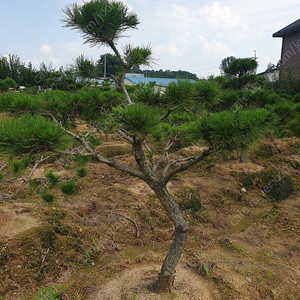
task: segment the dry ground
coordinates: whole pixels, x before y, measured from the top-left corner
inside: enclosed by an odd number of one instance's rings
[[[142,299],[219,300],[234,299],[246,300],[259,299],[300,299],[300,168],[299,159],[300,141],[293,138],[279,139],[276,144],[266,141],[250,151],[248,163],[238,163],[231,153],[213,157],[176,177],[169,185],[170,191],[182,206],[191,229],[188,242],[177,270],[174,294],[170,295],[156,295],[151,288],[171,241],[173,229],[158,201],[149,188],[139,180],[92,161],[88,163],[89,175],[76,181],[78,189],[75,195],[66,196],[54,187],[55,201],[50,205],[40,198],[37,185],[27,186],[18,199],[0,203],[0,299],[43,299],[36,296],[39,289],[53,286],[63,288],[61,299]],[[264,191],[261,174],[271,169],[277,171],[279,178],[271,182],[271,186],[283,181],[283,173],[291,178],[294,192],[282,202],[274,202]],[[43,178],[45,170],[55,168],[62,179],[68,179],[74,172],[74,163],[55,158],[36,171],[35,178]],[[135,164],[132,158],[128,153],[128,146],[115,138],[106,144],[100,134],[102,151],[112,154],[128,164]],[[6,182],[5,178],[13,178],[7,167],[3,172],[5,176],[0,182],[1,192],[12,192],[20,182]],[[194,147],[172,154],[176,156],[182,156],[202,150]],[[201,201],[201,208],[195,211],[193,206],[187,208],[187,200]],[[0,157],[0,167],[5,161],[6,157]]]

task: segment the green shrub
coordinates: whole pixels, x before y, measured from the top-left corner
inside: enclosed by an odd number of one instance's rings
[[[221,91],[218,85],[212,81],[205,80],[196,81],[193,85],[194,96],[194,100],[202,104],[205,108],[210,109],[211,109],[215,106],[220,102],[220,95]]]
[[[89,157],[72,156],[71,156],[70,159],[75,162],[78,167],[82,167],[84,166],[88,163],[89,159]]]
[[[291,120],[287,125],[287,128],[291,130],[295,136],[300,137],[300,115],[298,115],[295,119]]]
[[[14,79],[13,79],[9,77],[3,80],[6,84],[7,84],[9,88],[16,88],[17,86],[17,84]]]
[[[52,187],[58,184],[59,180],[59,176],[57,176],[54,174],[54,170],[50,170],[46,172],[45,176],[47,180],[48,185],[51,187]]]
[[[48,203],[49,203],[53,202],[54,199],[54,195],[53,194],[45,193],[41,195],[41,198]]]
[[[77,109],[76,96],[68,92],[55,90],[56,91],[47,91],[40,94],[39,97],[44,103],[44,107],[45,113],[50,113],[59,121],[66,125],[69,121],[73,121],[77,114]]]
[[[61,287],[56,287],[52,285],[49,286],[40,288],[36,294],[36,295],[34,298],[34,300],[58,300],[62,298],[60,297],[62,294],[66,289]]]
[[[31,157],[29,156],[27,156],[23,158],[22,161],[22,165],[23,169],[26,169],[29,165],[33,164],[31,163],[33,162]]]
[[[0,92],[7,92],[9,90],[9,86],[7,84],[4,80],[0,80]]]
[[[194,93],[193,88],[193,83],[189,81],[181,80],[180,80],[176,82],[171,82],[168,86],[164,95],[165,100],[166,98],[166,103],[170,105],[182,105],[186,103],[189,103],[193,98]]]
[[[96,89],[83,89],[79,92],[77,96],[78,110],[79,114],[84,118],[90,122],[98,119],[103,113],[107,113],[111,111],[113,107],[119,105],[123,102],[124,96],[115,90],[108,91],[102,92],[95,88]]]
[[[11,112],[12,108],[12,104],[13,104],[15,98],[15,94],[11,93],[6,93],[8,94],[1,94],[0,97],[0,112]],[[0,88],[1,90],[1,86]]]
[[[151,83],[147,84],[139,84],[135,89],[131,96],[135,103],[136,102],[142,102],[149,105],[156,105],[161,103],[162,99],[162,97],[160,91],[155,88],[155,84],[154,83]]]
[[[66,146],[67,141],[64,134],[64,130],[49,120],[39,116],[30,116],[26,115],[19,118],[0,120],[0,151],[9,152],[16,155],[26,153],[37,153],[45,151],[49,151]]]
[[[75,192],[75,186],[74,182],[70,181],[70,182],[65,183],[60,186],[60,190],[63,191],[61,192],[67,195],[73,195]]]
[[[78,168],[77,171],[77,175],[80,177],[85,177],[88,173],[88,172],[87,168],[81,167],[82,168]]]
[[[138,103],[133,105],[120,109],[119,108],[114,111],[117,123],[121,125],[121,128],[125,129],[129,133],[135,135],[139,133],[145,134],[150,133],[156,136],[158,128],[158,125],[160,122],[161,117],[158,111],[154,109],[151,109],[142,103]]]
[[[88,143],[89,142],[94,146],[100,145],[100,143],[99,139],[94,136],[95,135],[90,135],[87,139]]]
[[[260,107],[265,107],[265,105],[270,104],[274,104],[282,101],[282,98],[277,94],[273,91],[265,89],[258,89],[258,90],[251,94],[250,100],[252,104],[257,106]]]
[[[293,101],[296,103],[300,103],[300,93],[296,94],[293,98]]]
[[[261,177],[263,185],[262,187],[263,191],[270,197],[272,201],[277,202],[283,201],[284,200],[288,198],[293,194],[294,190],[293,183],[292,179],[288,176],[284,174],[280,173],[275,170],[269,170],[265,171],[260,174],[260,179]]]
[[[68,85],[67,89],[70,91],[76,91],[77,90],[77,86],[75,84],[72,84]]]
[[[12,161],[10,165],[11,169],[11,171],[15,174],[16,174],[20,173],[23,169],[23,165],[22,161]]]
[[[285,124],[290,121],[293,117],[294,113],[294,104],[286,100],[283,100],[271,106],[267,106],[270,110],[277,114],[277,115],[280,119],[281,124]]]
[[[220,110],[232,109],[230,108],[234,109],[243,105],[243,99],[241,99],[239,94],[238,91],[232,90],[228,89],[230,90],[225,90],[220,93],[220,100],[219,107],[220,105],[222,109]]]
[[[197,119],[197,115],[196,114],[192,112],[180,111],[175,111],[170,114],[168,118],[172,124],[181,124],[183,123],[195,121]]]
[[[85,86],[84,85],[83,83],[76,83],[75,86],[78,87],[76,88],[80,90],[81,89]]]
[[[187,136],[192,140],[203,140],[216,149],[225,149],[229,150],[246,149],[264,135],[271,129],[274,122],[274,118],[272,114],[266,110],[262,109],[253,109],[249,110],[225,111],[201,116],[197,121],[186,127]]]
[[[42,111],[43,105],[43,103],[36,96],[32,95],[21,94],[17,94],[14,98],[13,102],[11,103],[10,112],[16,115],[27,114],[34,114],[39,112]]]

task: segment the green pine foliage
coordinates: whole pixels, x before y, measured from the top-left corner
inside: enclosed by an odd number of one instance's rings
[[[112,108],[122,103],[124,99],[124,96],[116,90],[112,90],[103,92],[97,88],[93,89],[83,88],[77,96],[78,113],[85,119],[90,122],[96,120],[102,116],[103,114],[111,112]]]
[[[33,114],[41,112],[43,107],[43,103],[37,98],[31,95],[23,94],[7,93],[9,94],[4,94],[0,95],[0,112],[7,112],[11,113],[15,115],[28,114]]]
[[[58,184],[59,180],[59,176],[57,176],[54,174],[54,170],[50,170],[46,172],[45,176],[47,180],[47,182],[50,188],[51,188]]]
[[[0,121],[0,151],[11,153],[17,155],[27,153],[38,153],[47,151],[51,151],[58,148],[64,148],[67,144],[67,140],[64,134],[64,130],[49,120],[41,116],[33,116],[25,115],[19,118],[5,119]]]
[[[78,168],[77,171],[77,175],[82,178],[86,176],[87,176],[88,172],[88,169],[84,167],[80,167],[82,168]]]
[[[135,89],[132,91],[131,96],[134,102],[140,102],[144,103],[148,105],[158,105],[164,103],[165,105],[165,102],[163,102],[163,97],[160,91],[156,88],[154,83],[149,83],[147,84],[141,84],[137,85]]]
[[[200,103],[207,109],[211,109],[215,106],[220,102],[220,96],[221,90],[218,86],[217,84],[212,81],[206,80],[202,80],[198,81],[193,84],[194,96],[194,100]]]
[[[288,129],[290,129],[293,133],[296,136],[300,138],[300,116],[298,113],[298,116],[294,119],[290,121],[287,125]]]
[[[77,113],[76,99],[74,95],[65,91],[53,90],[50,91],[46,91],[38,95],[38,99],[39,98],[43,104],[44,108],[44,112],[47,114],[51,114],[59,121],[65,126],[69,121],[73,121]]]
[[[256,141],[270,130],[274,122],[274,118],[271,113],[263,109],[254,109],[250,110],[224,111],[201,116],[198,120],[187,127],[187,132],[192,140],[203,140],[215,149],[224,150],[222,149],[230,150],[247,149],[250,145]]]
[[[13,160],[10,164],[11,170],[13,173],[14,174],[18,174],[23,170],[23,166],[22,161],[17,160]]]
[[[165,95],[166,102],[170,105],[181,105],[189,103],[193,98],[194,94],[193,87],[193,83],[189,81],[182,80],[178,80],[180,81],[170,83],[167,88],[164,97]]]
[[[75,193],[75,189],[76,187],[73,181],[71,181],[66,183],[65,183],[61,185],[59,186],[61,187],[59,187],[63,194],[68,195],[73,195]]]
[[[115,109],[114,113],[115,115],[116,121],[119,127],[124,129],[130,134],[134,136],[138,134],[142,134],[144,135],[149,133],[157,136],[160,121],[161,117],[159,113],[156,109],[151,108],[142,103],[138,103],[133,105]]]
[[[53,194],[47,193],[43,193],[41,196],[41,197],[44,201],[48,203],[52,203],[54,201],[54,197],[55,198]]]
[[[136,29],[139,22],[137,17],[134,13],[130,12],[127,6],[123,2],[104,0],[96,0],[87,2],[82,5],[74,4],[67,6],[64,10],[65,15],[64,22],[66,27],[79,31],[82,35],[85,41],[93,46],[106,45],[118,39],[122,36],[123,32],[129,29]]]

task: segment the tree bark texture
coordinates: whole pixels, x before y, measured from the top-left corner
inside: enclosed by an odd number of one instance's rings
[[[165,209],[169,218],[173,223],[175,228],[175,232],[173,238],[172,244],[167,255],[164,260],[158,279],[156,286],[157,292],[165,292],[169,293],[172,292],[173,288],[176,270],[175,270],[186,243],[188,235],[189,227],[183,216],[183,215],[179,206],[172,196],[169,193],[166,187],[157,181],[155,184],[151,184],[150,186],[155,192],[158,198]]]

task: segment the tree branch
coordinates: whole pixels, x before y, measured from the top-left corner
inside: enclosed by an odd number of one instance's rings
[[[177,134],[174,138],[170,138],[167,143],[163,151],[163,153],[160,157],[155,163],[152,169],[153,172],[156,172],[157,169],[167,155],[167,159],[169,163],[169,160],[168,153],[170,149],[174,143],[177,139]]]
[[[112,214],[123,218],[131,222],[135,227],[136,237],[139,238],[140,236],[139,228],[136,222],[132,219],[122,214],[113,212],[109,212],[101,211],[100,214],[107,214],[111,215]]]
[[[186,170],[192,166],[196,164],[204,159],[211,153],[213,149],[211,148],[207,148],[209,149],[204,150],[202,154],[200,156],[189,158],[183,159],[182,164],[174,169],[165,174],[162,174],[161,178],[164,183],[167,184],[171,179],[174,175],[178,173]],[[173,165],[177,162],[172,162],[171,165]],[[179,164],[181,162],[179,161],[178,161]]]
[[[127,141],[131,144],[133,144],[133,139],[124,132],[121,130],[116,130],[117,133]]]
[[[172,108],[169,108],[165,115],[161,118],[161,121],[165,120],[172,112],[181,107],[181,105],[178,105]]]
[[[0,167],[0,171],[4,170],[8,165],[8,163],[6,163]]]
[[[145,140],[144,141],[143,143],[149,155],[148,154],[148,158],[153,168],[154,165],[154,162],[152,158],[153,154],[152,150],[151,149],[148,145]]]
[[[68,155],[72,155],[84,157],[94,157],[98,154],[96,153],[85,153],[78,151],[69,151],[59,150],[55,150],[55,152],[62,154]]]

